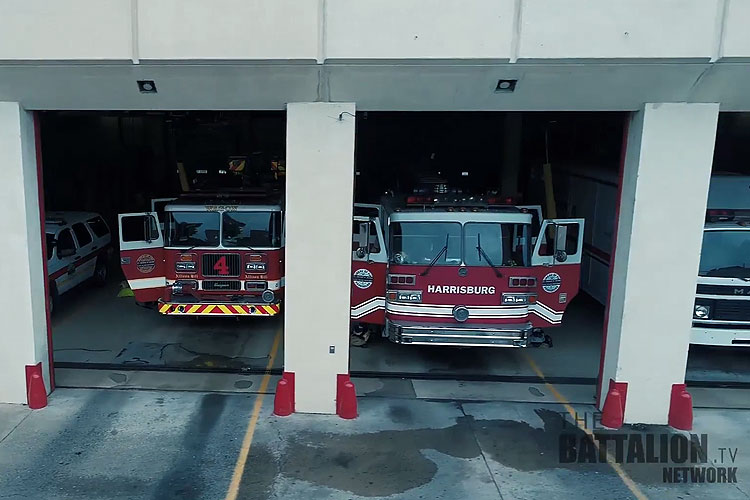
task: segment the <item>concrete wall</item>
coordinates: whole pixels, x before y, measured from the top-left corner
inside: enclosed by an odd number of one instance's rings
[[[49,374],[43,264],[40,214],[38,201],[37,173],[33,119],[32,114],[24,110],[16,103],[0,102],[0,164],[3,168],[0,186],[0,212],[4,214],[0,221],[0,232],[3,236],[3,243],[0,247],[0,274],[3,278],[3,285],[0,289],[0,301],[5,311],[0,335],[0,402],[26,403],[25,366],[42,362],[46,386],[49,390]]]
[[[727,57],[750,56],[750,42],[745,25],[748,6],[741,0],[473,0],[469,3],[456,0],[216,0],[208,3],[198,0],[0,0],[0,60],[66,60],[107,59],[202,60],[223,59],[270,60],[377,59],[477,59],[680,58],[712,58],[722,41]]]
[[[684,104],[648,104],[633,116],[630,124],[622,187],[607,331],[601,402],[604,403],[610,379],[628,384],[625,411],[625,423],[666,424],[672,385],[684,382],[697,275],[719,108],[718,104]]]
[[[284,370],[295,374],[296,412],[335,414],[336,388],[336,374],[348,374],[349,352],[351,270],[351,237],[353,209],[355,105],[342,103],[291,103],[287,111],[287,147],[285,281]]]

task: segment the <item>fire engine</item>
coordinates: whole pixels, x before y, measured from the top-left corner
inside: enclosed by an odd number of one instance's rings
[[[750,177],[731,175],[714,175],[711,179],[698,275],[690,343],[719,346],[750,346]],[[561,206],[572,216],[583,216],[592,229],[585,242],[583,263],[582,288],[601,303],[606,304],[608,292],[608,275],[615,208],[617,201],[617,180],[615,174],[600,171],[570,169],[560,173],[558,193],[562,195]]]
[[[375,323],[384,323],[383,335],[394,343],[420,345],[517,347],[551,345],[551,339],[543,330],[561,324],[566,307],[578,292],[584,219],[561,219],[541,221],[538,238],[533,223],[538,220],[539,208],[509,205],[497,197],[472,197],[441,188],[407,197],[405,207],[389,213],[387,226],[387,270],[384,286],[352,301],[352,318],[359,314]],[[368,280],[386,266],[378,256],[368,260],[370,268],[354,269],[353,280],[356,288],[358,274]],[[361,226],[355,233],[372,235],[375,226]],[[353,246],[363,259],[369,254],[360,243]],[[360,288],[370,289],[363,279]],[[385,292],[384,300],[379,295],[381,290]]]
[[[279,313],[284,290],[283,268],[284,260],[283,206],[279,200],[262,200],[255,196],[239,194],[205,196],[188,195],[165,204],[162,224],[156,211],[119,214],[121,268],[138,302],[155,306],[160,313],[168,315],[201,316],[228,315],[232,316],[247,315],[272,316]]]

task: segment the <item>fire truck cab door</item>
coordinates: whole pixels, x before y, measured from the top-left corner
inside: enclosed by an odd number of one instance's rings
[[[531,262],[533,266],[549,266],[581,264],[583,241],[584,219],[550,219],[542,222],[538,238],[535,243]]]
[[[133,213],[118,214],[119,229],[120,261],[122,270],[137,301],[146,303],[156,301],[162,297],[166,282],[164,255],[164,241],[156,212]]]
[[[351,317],[353,321],[374,324],[384,324],[385,290],[386,281],[387,253],[380,224],[377,217],[355,216],[353,223]]]

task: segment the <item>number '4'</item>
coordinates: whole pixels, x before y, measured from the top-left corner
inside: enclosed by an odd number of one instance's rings
[[[226,261],[226,256],[221,256],[216,262],[213,267],[213,268],[216,272],[217,270],[220,275],[225,275],[229,274],[229,268]]]

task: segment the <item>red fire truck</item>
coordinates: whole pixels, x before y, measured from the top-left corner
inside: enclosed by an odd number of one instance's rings
[[[425,345],[516,347],[551,345],[551,339],[543,330],[561,324],[566,307],[578,292],[584,228],[584,219],[561,219],[541,221],[538,235],[534,229],[536,209],[500,204],[504,201],[493,197],[458,197],[453,193],[437,194],[408,196],[407,207],[390,214],[388,224],[388,271],[385,288],[385,335],[394,343]]]
[[[119,214],[121,267],[138,302],[155,306],[161,314],[190,316],[239,315],[273,316],[279,313],[284,290],[283,211],[281,202],[239,195],[197,196],[178,198],[165,206],[162,225],[156,212]]]
[[[583,219],[564,219],[541,221],[541,208],[534,206],[516,206],[495,197],[469,197],[451,192],[444,186],[426,195],[422,193],[408,197],[404,207],[391,212],[386,226],[379,223],[385,218],[383,206],[356,205],[353,232],[351,315],[355,343],[364,343],[372,332],[381,328],[384,336],[396,343],[432,345],[521,347],[552,344],[544,329],[561,323],[567,305],[578,292],[583,240]]]

